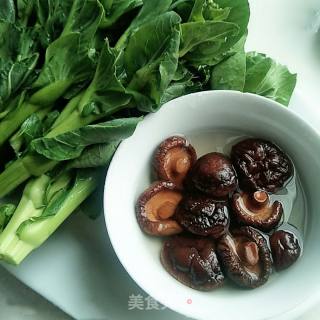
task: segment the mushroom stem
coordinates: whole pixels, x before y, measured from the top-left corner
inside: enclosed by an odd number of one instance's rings
[[[254,205],[260,208],[266,206],[269,202],[269,196],[267,192],[263,191],[257,191],[253,193],[253,201]]]
[[[167,219],[173,215],[175,211],[176,205],[173,203],[169,201],[166,201],[160,206],[157,212],[158,216],[162,219]]]
[[[188,170],[189,166],[189,162],[187,158],[183,157],[185,158],[181,158],[176,161],[175,168],[175,172],[178,173],[184,173]]]

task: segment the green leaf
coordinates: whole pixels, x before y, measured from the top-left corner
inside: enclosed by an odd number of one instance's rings
[[[10,220],[14,213],[15,212],[16,206],[12,204],[3,204],[1,205],[0,206],[0,233],[4,229]]]
[[[173,0],[172,3],[171,7],[170,5],[170,10],[177,12],[182,19],[182,22],[188,22],[190,18],[192,10],[195,4],[195,0]]]
[[[20,132],[21,136],[23,136],[27,143],[29,143],[34,139],[42,136],[42,120],[39,115],[35,113],[25,120],[21,127]]]
[[[209,89],[207,86],[210,79],[211,73],[211,68],[206,66],[202,66],[195,68],[187,64],[183,65],[180,63],[174,78],[176,78],[170,84],[162,97],[161,104],[163,104],[175,98],[191,93]]]
[[[184,81],[172,82],[168,88],[167,88],[162,97],[161,102],[162,105],[169,101],[184,95],[203,90],[202,89],[202,85],[198,82],[194,82],[191,80],[188,80]]]
[[[102,6],[98,0],[76,0],[73,4],[67,23],[61,36],[56,40],[50,44],[46,51],[45,62],[38,79],[34,84],[33,88],[38,90],[30,99],[31,103],[43,105],[47,105],[52,103],[64,94],[71,87],[87,80],[90,79],[94,71],[94,62],[92,59],[92,49],[91,47],[92,41],[101,21],[104,11]]]
[[[122,36],[121,36],[116,45],[116,48],[120,50],[125,48],[128,40],[132,32],[134,31],[140,26],[147,22],[152,21],[162,14],[167,12],[173,0],[144,0],[143,5],[137,16],[134,18],[129,26]]]
[[[28,25],[28,21],[31,16],[33,12],[33,9],[35,4],[35,0],[16,0],[17,14],[20,24],[26,26]]]
[[[105,10],[105,16],[103,20],[100,25],[101,28],[108,28],[115,24],[124,14],[138,7],[142,6],[143,2],[142,0],[114,0],[110,8],[110,3],[106,3],[104,6]]]
[[[13,0],[1,0],[0,5],[0,20],[6,21],[12,23],[16,22],[15,21],[15,6]]]
[[[45,48],[52,42],[58,38],[61,34],[64,28],[71,10],[72,4],[76,1],[70,0],[34,0],[35,4],[35,9],[37,16],[37,22],[39,26],[38,31],[38,36],[40,39],[42,46]],[[30,1],[21,0],[29,3]]]
[[[124,52],[124,65],[129,79],[131,79],[127,89],[134,97],[138,105],[139,110],[148,112],[156,110],[160,105],[161,97],[168,86],[174,77],[178,64],[178,58],[180,39],[180,35],[179,26],[180,18],[175,12],[168,12],[147,23],[144,24],[133,33]],[[151,101],[151,106],[146,104],[147,101]]]
[[[108,144],[100,144],[91,146],[85,149],[79,157],[73,160],[68,164],[68,168],[82,168],[103,167],[107,167],[111,161],[114,154],[120,142],[116,141]]]
[[[290,73],[287,67],[277,63],[273,59],[270,66],[270,59],[265,56],[265,55],[257,53],[248,53],[247,56],[247,72],[245,88],[245,92],[253,92],[255,93],[276,101],[286,106],[288,105],[296,84],[296,74]],[[263,79],[261,76],[267,70]],[[256,86],[251,84],[256,83]],[[259,68],[255,67],[259,66]]]
[[[21,27],[8,23],[0,21],[0,113],[2,114],[7,113],[11,103],[11,99],[15,98],[18,94],[18,92],[27,88],[36,75],[35,68],[38,61],[39,54],[36,51],[36,45],[33,39],[33,31],[30,29]]]
[[[35,31],[31,28],[27,28],[19,26],[9,23],[0,21],[0,59],[9,60],[13,62],[22,60],[29,57],[37,51],[37,44],[35,40]]]
[[[133,33],[127,46],[125,49],[124,61],[128,76],[131,79],[137,71],[144,67],[157,61],[162,55],[163,50],[167,47],[167,43],[170,41],[173,31],[175,31],[180,22],[180,17],[173,12],[168,12],[143,25]]]
[[[204,22],[205,20],[203,16],[203,11],[206,0],[195,0],[194,3],[194,5],[190,14],[190,16],[188,20],[190,22]]]
[[[8,100],[12,97],[22,88],[23,88],[29,77],[33,72],[35,68],[36,64],[38,60],[38,54],[34,54],[29,57],[16,62],[5,62],[0,59],[0,111],[2,112],[6,109]]]
[[[230,13],[233,7],[240,5],[238,3],[244,2],[242,0],[238,1],[231,1],[223,3],[221,7],[219,4],[222,1],[204,0],[177,0],[172,3],[171,9],[177,12],[182,18],[183,22],[193,22],[216,21],[227,21]],[[242,10],[244,10],[243,5],[242,6]],[[232,20],[228,22],[233,22]]]
[[[6,110],[1,111],[0,114],[0,119],[2,119],[6,117],[9,113],[15,109],[20,109],[23,104],[24,101],[26,96],[26,91],[24,90],[18,95],[11,99],[8,103],[5,109]]]
[[[228,36],[226,40],[218,45],[214,42],[210,41],[202,43],[194,51],[189,53],[185,58],[187,59],[196,65],[215,65],[224,59],[232,48],[246,33],[249,20],[250,12],[248,0],[240,0],[236,1],[232,0],[215,0],[213,5],[208,5],[204,15],[207,19],[214,19],[214,21],[224,20],[222,21],[236,24],[238,28],[238,32]],[[217,9],[222,10],[221,15],[217,17]],[[209,16],[213,13],[212,17]]]
[[[224,7],[226,8],[212,8],[204,10],[204,16],[206,20],[221,21],[226,21],[228,18],[230,14],[232,8],[228,7]]]
[[[87,43],[82,43],[80,34],[76,33],[72,33],[58,39],[51,44],[46,51],[45,63],[37,80],[33,85],[33,88],[38,90],[30,99],[31,103],[43,105],[48,105],[52,103],[66,92],[72,85],[86,80],[92,77],[94,70],[94,64],[89,56]]]
[[[246,78],[246,54],[243,52],[239,52],[220,64],[217,65],[213,70],[211,81],[211,86],[213,89],[224,90],[232,90],[243,91],[245,86]]]
[[[68,190],[65,188],[63,188],[58,191],[55,194],[50,201],[46,206],[43,212],[40,217],[43,218],[49,217],[50,216],[54,216],[58,211],[61,207],[64,202],[65,202],[69,195]]]
[[[92,113],[97,115],[98,114],[108,115],[117,111],[122,107],[128,104],[131,99],[131,95],[127,94],[117,75],[117,68],[119,63],[119,59],[121,59],[121,53],[109,47],[107,40],[101,52],[97,68],[93,79],[88,88],[86,89],[80,102],[78,108],[80,112],[83,116],[87,116]]]
[[[224,7],[222,8],[215,2],[208,0],[195,0],[194,5],[190,14],[189,20],[187,21],[192,22],[203,22],[207,20],[210,21],[226,21],[229,16],[230,13],[232,8],[228,7]]]
[[[238,1],[230,0],[214,0],[214,1],[218,6],[218,7],[222,9],[226,9],[230,10],[230,11],[227,17],[224,21],[237,24],[239,26],[240,30],[240,31],[235,40],[235,43],[240,39],[247,30],[248,22],[249,22],[250,12],[249,4],[248,0],[236,0]]]
[[[80,156],[85,148],[91,145],[105,143],[115,142],[129,137],[134,131],[138,122],[142,120],[141,118],[125,118],[123,119],[117,119],[102,123],[99,124],[89,125],[76,130],[65,133],[52,138],[45,138],[35,139],[31,144],[34,151],[50,159],[60,161],[74,159]]]
[[[220,53],[221,49],[231,36],[232,37],[240,31],[237,25],[232,23],[222,22],[206,21],[204,22],[193,22],[185,23],[181,25],[181,29],[182,33],[181,36],[180,57],[185,56],[188,52],[193,51],[197,53],[199,49],[199,45],[204,44],[210,43],[211,51],[213,47],[216,54]]]
[[[247,54],[246,55],[246,61],[247,69],[246,80],[245,84],[244,91],[249,92],[256,92],[259,85],[263,80],[265,78],[273,63],[272,59],[265,56],[265,55],[253,53],[249,53]]]
[[[38,112],[33,114],[23,122],[18,132],[10,138],[10,144],[13,149],[18,157],[20,157],[22,152],[27,149],[32,140],[38,138],[43,137],[52,125],[59,115],[59,112],[55,110],[51,112],[47,109],[43,109]]]
[[[263,96],[276,101],[286,106],[288,105],[296,84],[296,75],[289,72],[290,71],[286,67],[275,62],[275,61],[263,54],[252,52],[245,54],[244,52],[240,52],[222,62],[213,69],[211,81],[211,85],[212,89],[236,90],[253,93]]]
[[[107,14],[111,9],[113,5],[114,1],[114,0],[100,0],[100,1],[104,8]]]
[[[0,20],[0,58],[5,60],[4,61],[8,60],[12,61],[16,60],[16,58],[19,52],[20,35],[20,31],[18,27],[16,25],[6,22]]]
[[[97,29],[100,24],[102,19],[104,15],[104,10],[102,4],[97,0],[74,0],[72,5],[71,10],[61,36],[67,35],[71,33],[78,32],[88,41],[90,41],[96,32]]]

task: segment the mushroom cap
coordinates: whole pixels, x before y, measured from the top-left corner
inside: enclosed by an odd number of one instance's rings
[[[301,255],[301,249],[298,238],[293,232],[289,231],[282,230],[278,230],[272,234],[269,240],[274,264],[276,270],[279,271],[283,270],[289,267],[296,262]]]
[[[230,220],[229,217],[229,208],[227,202],[214,200],[214,199],[198,195],[185,196],[180,202],[175,214],[175,218],[182,227],[191,233],[202,236],[211,236],[217,239],[227,232]]]
[[[163,141],[155,152],[153,164],[156,173],[159,180],[173,181],[172,182],[179,187],[182,187],[183,182],[188,172],[193,165],[196,161],[197,157],[196,152],[192,145],[188,141],[187,139],[181,136],[172,136]]]
[[[190,172],[188,178],[188,185],[191,186],[193,185],[196,189],[204,193],[213,197],[220,198],[226,197],[236,189],[238,184],[236,173],[231,162],[228,157],[220,153],[216,152],[212,152],[205,155],[198,159],[193,167]]]
[[[176,208],[182,197],[182,195],[178,188],[171,182],[165,181],[158,181],[153,184],[146,190],[142,193],[137,202],[136,209],[136,214],[138,222],[142,230],[151,235],[162,236],[166,236],[176,234],[182,232],[183,228],[171,217],[174,215]]]
[[[270,198],[268,194],[264,191],[257,191],[253,193],[244,193],[246,192],[235,193],[232,198],[232,204],[233,212],[239,224],[251,226],[259,229],[263,231],[269,231],[276,227],[279,223],[282,217],[283,213],[283,208],[282,204],[278,201],[270,202]]]
[[[268,192],[275,192],[284,186],[285,184],[293,174],[293,166],[291,161],[285,153],[276,145],[268,141],[260,139],[246,139],[233,146],[231,153],[232,161],[239,175],[240,184],[243,189],[250,190],[264,190]]]
[[[234,230],[229,234],[224,235],[219,241],[217,245],[217,252],[225,272],[229,278],[239,286],[247,288],[255,288],[262,285],[267,282],[272,270],[272,261],[270,252],[265,238],[256,230],[251,227],[241,227],[241,228]]]
[[[179,235],[166,240],[163,246],[160,257],[163,265],[167,272],[180,282],[194,289],[208,291],[223,285],[224,280],[224,276],[221,270],[220,265],[215,252],[215,246],[213,241],[207,238],[197,238]]]

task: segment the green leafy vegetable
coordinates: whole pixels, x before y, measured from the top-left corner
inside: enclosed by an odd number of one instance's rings
[[[46,62],[37,80],[32,87],[38,90],[30,99],[30,102],[35,104],[48,105],[53,103],[58,98],[65,93],[70,86],[75,83],[81,82],[91,77],[94,69],[93,67],[93,63],[88,55],[88,47],[82,44],[80,38],[81,38],[80,34],[72,33],[58,39],[49,46],[46,53]],[[64,60],[64,64],[60,62]]]
[[[180,18],[175,12],[168,12],[147,23],[144,24],[133,33],[124,52],[124,65],[129,79],[131,79],[128,85],[128,92],[132,93],[139,109],[146,112],[154,111],[159,107],[161,98],[174,76],[178,65],[178,60],[180,40],[180,32],[178,28]]]
[[[85,92],[78,106],[79,111],[85,115],[85,116],[91,113],[98,114],[108,115],[118,110],[129,103],[131,99],[131,95],[127,94],[125,89],[118,77],[117,68],[121,56],[119,52],[113,49],[110,49],[108,42],[106,42],[102,50],[94,78]]]
[[[76,28],[82,23],[84,24],[92,22],[92,19],[96,19],[96,15],[92,15],[88,22],[83,15],[76,18],[75,14],[80,14],[77,8],[82,7],[88,11],[87,13],[95,14],[95,10],[97,6],[91,11],[87,4],[87,1],[81,0],[35,0],[35,9],[37,16],[37,28],[39,39],[42,45],[45,49],[52,42],[61,36],[63,31],[64,35],[70,32],[79,32],[84,29]],[[67,20],[68,22],[68,26],[66,26]]]
[[[120,50],[124,49],[131,34],[134,30],[143,24],[156,18],[160,15],[166,12],[169,8],[171,4],[172,0],[144,0],[143,5],[138,15],[134,18],[129,26],[122,36],[119,39],[115,47]]]
[[[15,9],[13,0],[2,0],[0,4],[0,20],[6,21],[12,23],[16,22],[15,21]]]
[[[99,1],[95,0],[77,0],[74,1],[69,15],[63,30],[61,37],[68,35],[68,34],[77,32],[81,34],[83,37],[82,41],[89,41],[96,33],[97,29],[101,22],[103,17],[104,11],[103,7]]]
[[[3,112],[8,106],[7,104],[10,98],[14,97],[14,96],[24,85],[35,68],[38,58],[38,54],[36,53],[28,57],[23,59],[15,62],[6,62],[0,58],[0,111]]]
[[[289,72],[288,68],[275,62],[263,54],[252,52],[245,54],[244,52],[240,52],[215,67],[212,74],[211,85],[213,89],[237,90],[245,92],[255,93],[276,101],[286,106],[289,104],[290,98],[295,87],[296,83],[296,75]]]
[[[7,114],[9,111],[10,99],[14,99],[19,90],[26,88],[30,85],[30,81],[35,77],[35,68],[38,61],[39,55],[36,51],[37,47],[33,38],[33,30],[28,28],[21,27],[7,22],[0,21],[0,112]]]
[[[189,53],[186,57],[189,60],[195,65],[214,65],[218,63],[231,53],[228,52],[233,49],[232,48],[246,33],[249,20],[249,5],[247,0],[241,0],[237,1],[229,0],[220,0],[212,1],[208,0],[203,2],[203,9],[202,13],[204,21],[212,21],[229,23],[233,23],[238,27],[238,31],[228,35],[224,40],[218,43],[215,41],[207,41],[199,45],[195,51]],[[195,4],[200,1],[196,1]]]
[[[51,105],[64,94],[71,87],[87,80],[91,78],[94,73],[94,61],[92,61],[90,53],[91,40],[99,26],[103,15],[103,8],[97,0],[74,0],[72,8],[72,13],[67,22],[65,34],[50,44],[46,51],[45,62],[39,76],[32,86],[35,91],[30,98],[30,99],[8,114],[6,118],[0,123],[0,146],[10,137],[29,116],[40,109]],[[83,17],[77,10],[80,4],[85,3],[90,3],[90,7],[95,15],[86,26],[86,30],[77,30],[80,32],[73,32],[73,29],[80,28],[81,22],[77,21],[75,15],[78,13],[77,19],[82,19]]]
[[[239,32],[239,27],[235,24],[223,22],[217,22],[212,21],[208,22],[195,22],[185,23],[181,25],[182,33],[182,42],[180,50],[180,56],[183,56],[190,51],[197,50],[198,46],[204,43],[207,45],[208,42],[211,47],[215,47],[216,54],[220,53],[219,52],[219,48],[227,41],[228,37],[233,36]]]
[[[0,256],[6,261],[13,264],[18,264],[33,250],[42,244],[59,226],[95,189],[97,185],[99,175],[99,171],[81,170],[75,172],[76,178],[72,180],[72,174],[68,172],[64,174],[56,179],[52,179],[48,176],[44,175],[29,182],[24,191],[20,202],[12,217],[0,236]],[[52,196],[48,197],[51,192]]]
[[[16,0],[17,13],[16,15],[18,16],[19,20],[22,23],[20,24],[26,26],[28,25],[28,21],[33,11],[35,3],[35,1],[31,0]]]
[[[246,80],[246,56],[245,52],[239,52],[229,58],[225,61],[217,65],[213,70],[211,82],[212,89],[225,90],[231,90],[244,91]]]
[[[4,204],[0,205],[0,234],[6,226],[10,220],[15,210],[15,205],[11,204]]]
[[[238,90],[262,95],[286,105],[288,104],[296,82],[296,76],[290,73],[288,69],[262,54],[244,52],[250,10],[247,0],[27,0],[1,0],[0,5],[0,146],[4,155],[1,159],[0,186],[0,197],[4,196],[26,181],[26,185],[17,209],[11,205],[0,206],[0,258],[17,265],[31,252],[45,241],[71,213],[83,203],[89,216],[96,217],[101,211],[101,187],[105,172],[119,144],[133,133],[138,123],[146,113],[156,111],[165,103],[177,97],[193,92],[212,89]],[[95,207],[88,203],[91,197]]]
[[[19,130],[15,135],[10,138],[10,144],[18,157],[19,157],[24,149],[27,149],[32,140],[44,136],[51,127],[59,115],[58,111],[49,112],[49,108],[43,109],[33,114],[28,118],[24,122]]]
[[[93,80],[85,91],[71,100],[54,124],[47,137],[53,137],[68,131],[73,130],[114,113],[127,106],[132,98],[127,92],[119,79],[118,70],[119,61],[121,56],[116,49],[110,49],[108,42],[106,42],[102,50]]]
[[[138,7],[142,6],[143,3],[142,0],[116,0],[111,3],[109,2],[111,1],[104,1],[105,3],[101,2],[104,6],[105,10],[105,16],[100,26],[102,28],[107,28],[111,26],[116,23],[118,19],[126,13]]]
[[[83,151],[87,146],[104,143],[116,142],[129,136],[133,133],[138,122],[142,120],[141,118],[129,118],[125,119],[117,119],[98,124],[86,126],[74,131],[70,131],[52,138],[42,138],[36,139],[31,143],[33,150],[49,159],[59,161],[74,159],[80,156]]]
[[[68,165],[69,168],[80,168],[103,167],[107,167],[109,164],[121,140],[113,142],[107,144],[103,144],[93,145],[85,149],[79,157],[71,161]]]

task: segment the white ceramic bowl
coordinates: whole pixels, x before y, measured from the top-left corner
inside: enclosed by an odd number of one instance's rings
[[[279,319],[295,319],[315,303],[320,301],[320,274],[319,270],[320,260],[320,137],[311,127],[295,114],[286,108],[270,100],[255,95],[229,91],[212,91],[193,94],[176,99],[166,104],[156,113],[148,116],[139,125],[134,135],[122,143],[116,153],[110,166],[106,181],[104,200],[105,208],[105,217],[108,233],[115,251],[124,267],[139,286],[161,303],[178,312],[196,319],[242,320]],[[151,161],[154,150],[161,141],[176,133],[186,134],[215,130],[220,128],[235,130],[247,134],[272,140],[284,149],[292,159],[300,176],[307,196],[308,212],[308,223],[303,256],[296,264],[287,270],[271,277],[267,284],[254,290],[246,290],[226,287],[210,292],[202,292],[191,289],[179,283],[164,270],[159,259],[161,239],[147,236],[140,230],[135,215],[135,204],[139,195],[151,182],[150,175]]]

